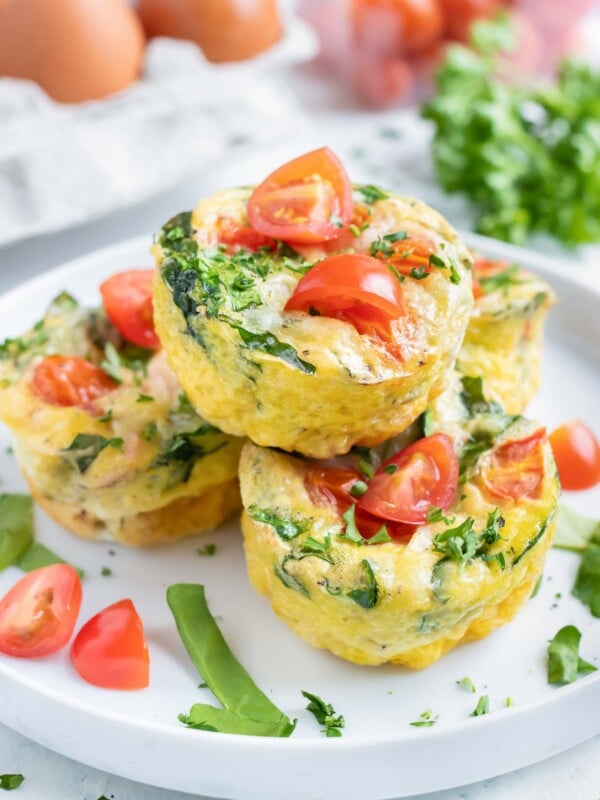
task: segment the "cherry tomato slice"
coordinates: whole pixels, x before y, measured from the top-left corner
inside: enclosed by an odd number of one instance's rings
[[[376,334],[389,341],[394,338],[389,323],[404,314],[403,292],[399,281],[380,260],[361,254],[340,254],[317,262],[301,279],[285,307],[286,311],[309,311],[313,309],[323,316],[340,319],[353,324],[359,333]]]
[[[351,489],[359,481],[365,482],[364,476],[356,470],[333,467],[324,467],[314,466],[309,469],[305,478],[305,486],[312,503],[316,505],[330,504],[337,507],[341,516],[358,499],[351,495]],[[370,514],[364,510],[357,507],[355,515],[355,521],[358,529],[363,537],[369,539],[373,537],[385,524],[390,536],[395,539],[405,539],[413,534],[415,530],[414,526],[383,520]]]
[[[544,464],[543,443],[546,437],[546,432],[543,427],[525,439],[503,443],[492,451],[489,457],[484,461],[481,473],[483,483],[488,492],[495,497],[513,500],[524,498],[536,499],[540,497],[544,474]]]
[[[458,485],[459,465],[450,437],[441,432],[415,442],[395,455],[382,465],[368,484],[368,490],[358,501],[358,507],[382,519],[417,525],[426,523],[428,511],[433,507],[447,509],[454,499]]]
[[[341,162],[329,148],[322,148],[306,154],[287,163],[268,176],[253,192],[248,202],[247,212],[249,221],[253,228],[267,236],[293,243],[318,243],[337,238],[348,225],[352,215],[352,187],[348,176]]]
[[[100,291],[108,318],[124,337],[129,341],[141,347],[152,349],[160,348],[160,342],[155,332],[153,318],[152,286],[153,282],[153,270],[132,270],[115,274],[101,284]]]
[[[123,599],[101,611],[85,623],[75,638],[71,651],[72,662],[80,676],[89,683],[103,688],[129,690],[145,688],[149,683],[149,656],[141,620],[131,600]]]
[[[350,492],[355,482],[363,480],[362,474],[355,470],[333,467],[325,467],[313,466],[308,471],[305,478],[305,487],[313,504],[318,505],[325,503],[337,505],[345,511],[354,500]]]
[[[218,239],[219,242],[226,245],[229,252],[237,252],[243,249],[255,252],[264,247],[265,248],[275,249],[277,244],[274,239],[261,233],[248,225],[243,226],[228,218],[224,217],[219,219],[217,223]]]
[[[558,428],[550,434],[549,438],[557,464],[560,480],[563,488],[567,490],[581,490],[590,488],[600,483],[600,443],[591,429],[581,421],[575,420]]]
[[[0,651],[11,656],[23,658],[46,656],[59,650],[67,644],[72,634],[79,613],[82,594],[80,579],[73,567],[66,564],[55,564],[31,571],[17,582],[0,602]]]
[[[31,385],[34,391],[46,402],[53,405],[68,406],[75,406],[85,409],[89,409],[97,399],[116,389],[118,384],[101,369],[87,360],[80,357],[55,355],[44,358],[36,367],[32,376]]]

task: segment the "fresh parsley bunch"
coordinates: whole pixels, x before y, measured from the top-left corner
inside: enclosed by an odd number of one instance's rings
[[[437,94],[423,109],[423,116],[434,122],[433,157],[438,180],[448,192],[464,192],[477,207],[479,232],[520,244],[533,232],[550,233],[569,246],[600,241],[600,74],[587,65],[573,61],[562,62],[556,84],[536,87],[516,85],[498,76],[498,51],[509,49],[510,31],[507,20],[475,25],[474,50],[459,46],[452,47],[436,78]]]

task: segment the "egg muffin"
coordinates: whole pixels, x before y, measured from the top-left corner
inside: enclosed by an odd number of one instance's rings
[[[157,262],[154,293],[156,326],[170,363],[192,403],[205,419],[232,435],[249,437],[256,443],[316,457],[328,457],[348,451],[354,445],[373,446],[410,425],[445,386],[462,342],[472,307],[471,257],[445,219],[419,201],[400,197],[373,186],[357,186],[354,191],[351,218],[337,218],[339,229],[320,235],[305,230],[290,232],[282,225],[282,240],[255,230],[255,197],[264,187],[224,190],[202,200],[192,212],[178,215],[160,230],[154,252]],[[269,201],[274,222],[288,215],[285,198]],[[265,230],[277,231],[276,223]]]
[[[451,408],[435,409],[409,431],[379,447],[324,462],[288,454],[246,443],[241,455],[240,474],[244,510],[242,520],[249,577],[256,590],[268,597],[275,612],[305,641],[358,664],[378,665],[389,662],[416,669],[427,667],[459,643],[483,637],[512,618],[529,597],[540,576],[551,544],[560,489],[553,457],[543,428],[526,418],[499,413],[493,405],[478,402],[473,391],[455,392]]]
[[[538,388],[540,380],[541,357],[544,325],[548,311],[555,302],[554,293],[548,284],[515,264],[511,265],[505,262],[476,259],[474,266],[474,308],[458,358],[457,367],[463,374],[484,377],[486,395],[509,413],[522,413]]]
[[[0,345],[0,419],[12,430],[15,455],[36,500],[51,517],[71,532],[90,539],[112,539],[134,547],[168,542],[213,528],[240,506],[237,470],[241,441],[226,435],[202,419],[191,406],[166,361],[164,352],[132,346],[106,317],[104,311],[85,308],[66,292],[53,301],[43,319],[20,338],[10,339]]]

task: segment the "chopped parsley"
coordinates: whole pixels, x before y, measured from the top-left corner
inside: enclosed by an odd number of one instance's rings
[[[350,490],[350,496],[357,498],[363,496],[367,491],[368,487],[365,482],[361,480],[357,480],[352,486]]]
[[[315,556],[329,563],[334,563],[334,560],[331,554],[332,545],[331,536],[328,533],[322,541],[318,541],[313,536],[308,536],[302,543],[299,550],[299,557]]]
[[[343,715],[337,715],[332,705],[324,701],[318,696],[309,692],[302,690],[302,696],[310,702],[306,707],[313,715],[319,724],[326,726],[320,731],[330,738],[334,737],[338,738],[342,736],[342,729],[345,725],[345,721]]]
[[[438,720],[438,716],[433,717],[433,713],[431,709],[427,709],[420,714],[420,718],[418,720],[408,723],[414,727],[432,727]]]
[[[432,252],[429,256],[429,264],[439,269],[446,269],[447,265],[445,261],[438,255]]]
[[[583,660],[579,655],[579,648],[581,637],[580,631],[574,625],[567,625],[559,630],[555,636],[550,642],[548,648],[547,676],[549,684],[566,684],[574,682],[579,675],[585,675],[598,670],[595,666]]]
[[[471,693],[476,693],[476,688],[469,677],[465,677],[455,682],[459,687],[468,691]]]
[[[207,543],[202,547],[197,549],[197,555],[205,557],[211,557],[215,555],[217,551],[217,546],[213,543]]]
[[[477,278],[484,294],[488,294],[499,289],[504,289],[512,285],[519,285],[522,281],[518,278],[519,266],[515,264],[500,272],[489,276],[481,276]]]
[[[345,531],[337,536],[338,540],[349,542],[359,546],[368,545],[374,545],[392,541],[386,526],[383,523],[382,526],[372,537],[368,538],[364,537],[357,528],[355,517],[356,511],[356,507],[353,503],[348,510],[341,516],[346,524]]]
[[[112,574],[112,570],[109,568],[105,566],[104,565],[101,569],[101,575],[104,576],[111,576]]]
[[[105,358],[101,363],[101,367],[115,382],[120,383],[122,382],[122,375],[121,370],[122,366],[120,357],[115,347],[111,342],[107,342],[105,346]]]
[[[389,193],[382,189],[372,184],[354,185],[354,190],[361,194],[365,202],[369,205],[385,199],[389,198]]]
[[[157,434],[158,430],[156,422],[152,421],[142,430],[141,435],[145,441],[150,442]]]
[[[112,421],[113,417],[113,409],[109,409],[107,413],[101,417],[99,417],[99,422],[107,423]]]
[[[100,435],[81,433],[76,435],[69,446],[61,451],[68,455],[69,459],[72,459],[78,471],[82,474],[86,472],[101,452],[107,447],[111,447],[122,452],[124,441],[122,438],[118,437],[108,439]]]
[[[155,398],[153,396],[141,393],[140,393],[137,398],[136,402],[139,403],[150,403],[155,402]]]
[[[505,523],[498,507],[489,513],[485,527],[480,532],[474,529],[474,517],[468,517],[457,526],[436,534],[433,538],[433,548],[447,559],[457,562],[462,570],[467,563],[478,557],[486,561],[497,560],[501,569],[505,568],[504,557],[502,553],[490,555],[487,549],[502,539],[500,532]]]
[[[409,273],[410,277],[417,280],[422,280],[427,278],[430,274],[424,266],[419,266],[411,269]]]
[[[438,522],[442,522],[448,526],[453,524],[455,521],[455,517],[449,518],[444,515],[442,508],[432,506],[427,513],[427,523],[430,524]]]
[[[488,695],[482,695],[479,699],[474,710],[471,712],[470,716],[473,717],[482,716],[488,714],[490,710],[489,707],[489,699]]]
[[[0,775],[0,788],[6,791],[10,791],[19,788],[25,779],[22,774],[13,774],[8,773]]]
[[[300,518],[294,518],[286,514],[281,514],[272,510],[253,505],[248,508],[248,513],[253,520],[270,525],[274,528],[278,536],[285,541],[288,541],[307,531],[310,524],[308,520]]]

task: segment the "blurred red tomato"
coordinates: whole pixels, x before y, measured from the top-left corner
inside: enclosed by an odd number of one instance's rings
[[[413,90],[413,75],[410,64],[405,58],[390,56],[379,56],[369,53],[359,53],[354,60],[353,67],[353,79],[354,87],[361,100],[371,107],[381,109],[394,105],[401,100],[408,100]]]
[[[489,19],[499,12],[502,6],[499,0],[439,0],[444,16],[444,26],[445,34],[452,39],[464,42],[468,42],[471,24],[479,19]]]
[[[381,55],[398,55],[411,54],[419,51],[441,38],[444,20],[438,0],[353,0],[353,17],[356,41],[360,44]]]

